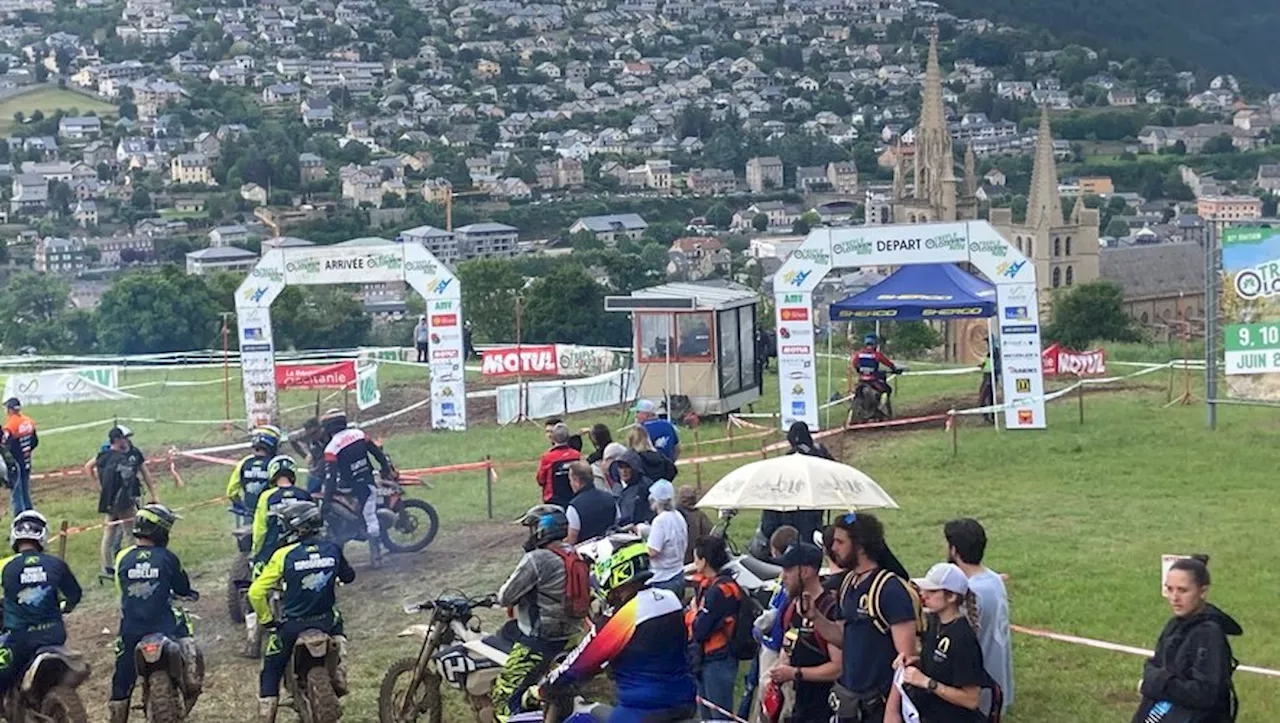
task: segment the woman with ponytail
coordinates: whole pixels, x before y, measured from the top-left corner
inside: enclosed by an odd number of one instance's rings
[[[986,719],[979,710],[981,690],[993,684],[984,669],[981,649],[976,634],[978,623],[977,607],[964,574],[955,564],[941,563],[931,568],[926,576],[912,581],[919,588],[924,606],[928,614],[928,627],[923,637],[920,657],[907,665],[902,672],[901,686],[895,685],[890,695],[884,720],[888,723],[898,723],[906,718],[904,708],[917,710],[919,723],[979,723]]]

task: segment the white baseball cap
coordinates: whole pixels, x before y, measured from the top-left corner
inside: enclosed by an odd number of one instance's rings
[[[932,566],[924,578],[913,578],[912,582],[922,591],[934,591],[943,590],[963,596],[968,592],[968,584],[966,575],[955,565],[951,563],[939,563]]]
[[[675,497],[675,490],[673,485],[669,480],[661,479],[651,484],[649,491],[649,499],[661,502],[672,501]]]
[[[657,413],[657,405],[654,401],[646,399],[640,399],[635,405],[632,410],[633,412],[642,413]]]

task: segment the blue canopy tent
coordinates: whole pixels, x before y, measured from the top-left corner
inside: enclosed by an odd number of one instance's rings
[[[949,263],[941,264],[921,264],[904,266],[873,287],[830,305],[829,315],[830,321],[882,321],[943,320],[957,318],[984,318],[996,315],[996,296],[994,286]]]

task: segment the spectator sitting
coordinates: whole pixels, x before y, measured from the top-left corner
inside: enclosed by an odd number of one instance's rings
[[[708,516],[696,507],[698,499],[694,487],[685,484],[678,489],[678,504],[677,511],[684,517],[688,530],[688,537],[691,541],[713,534],[714,525]],[[693,559],[693,545],[689,544],[686,548],[684,564],[689,565]]]
[[[638,454],[644,465],[646,474],[653,479],[664,479],[673,480],[678,473],[676,465],[667,457],[654,448],[648,432],[644,426],[635,426],[630,431],[628,438],[628,446]]]
[[[541,458],[536,478],[542,490],[543,503],[557,505],[563,508],[568,506],[574,495],[569,483],[568,464],[580,459],[580,453],[568,446],[570,434],[567,427],[562,423],[558,423],[550,429],[550,438],[552,446]]]
[[[944,527],[949,561],[957,566],[967,577],[969,590],[977,606],[977,625],[975,629],[982,651],[984,666],[987,672],[999,686],[1002,694],[1002,714],[1006,713],[1012,702],[1014,689],[1012,655],[1012,641],[1009,629],[1010,612],[1006,589],[1001,576],[982,565],[987,539],[983,526],[976,520],[966,518],[949,521]],[[983,710],[990,711],[990,700],[984,702]]]

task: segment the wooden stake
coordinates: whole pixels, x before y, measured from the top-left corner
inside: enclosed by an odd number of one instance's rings
[[[486,464],[485,471],[486,502],[487,508],[487,516],[491,521],[494,517],[493,506],[493,464],[490,455],[486,455],[485,460]]]
[[[69,522],[66,520],[61,521],[58,543],[58,550],[57,554],[59,558],[65,560],[66,558],[66,552],[69,526]]]

